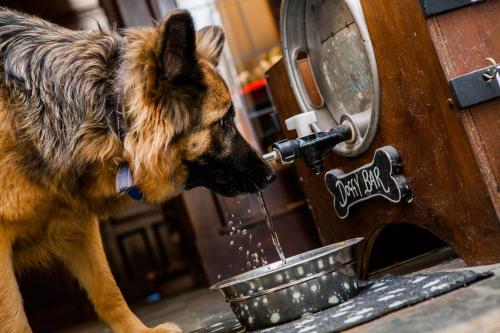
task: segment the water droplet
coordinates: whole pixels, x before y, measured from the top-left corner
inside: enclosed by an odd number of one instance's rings
[[[233,246],[234,244],[234,240],[231,240],[229,244],[231,245],[229,246]]]
[[[247,234],[247,230],[245,229],[243,229],[242,232],[243,235],[246,235]]]
[[[242,251],[243,249],[243,247],[241,245],[238,249],[240,250],[238,251]]]

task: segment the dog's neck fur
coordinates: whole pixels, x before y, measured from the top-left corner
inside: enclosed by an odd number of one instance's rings
[[[115,131],[114,113],[120,96],[118,89],[120,59],[124,38],[113,32],[98,31],[94,32],[71,31],[51,24],[43,20],[3,9],[0,12],[0,84],[8,102],[7,111],[11,112],[17,138],[30,152],[29,157],[25,156],[22,162],[30,173],[43,172],[43,178],[33,173],[32,178],[39,180],[44,179],[51,175],[65,175],[66,179],[60,182],[59,186],[67,186],[69,190],[80,190],[81,183],[87,181],[81,178],[89,177],[89,167],[95,164],[105,164],[116,165],[123,154],[121,142]],[[31,169],[29,165],[37,165]]]

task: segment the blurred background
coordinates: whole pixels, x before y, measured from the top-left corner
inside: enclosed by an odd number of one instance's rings
[[[159,207],[142,203],[134,204],[102,224],[102,234],[109,262],[116,279],[126,299],[135,308],[148,303],[159,301],[171,296],[206,287],[220,280],[278,259],[263,217],[255,196],[232,198],[222,197],[204,188],[196,188]],[[152,25],[152,20],[160,20],[170,9],[185,8],[191,11],[198,29],[211,24],[221,25],[226,33],[226,45],[219,69],[230,87],[237,113],[237,125],[247,140],[263,152],[268,150],[271,143],[282,137],[280,124],[266,85],[265,71],[281,57],[278,28],[280,0],[28,0],[0,1],[0,5],[30,13],[71,29],[95,29],[101,27],[123,28]],[[55,267],[48,271],[30,271],[19,278],[28,317],[34,332],[52,332],[97,318],[85,294],[74,279],[61,267]],[[278,180],[263,192],[286,255],[290,256],[319,246],[320,242],[295,169],[290,167],[279,170]]]

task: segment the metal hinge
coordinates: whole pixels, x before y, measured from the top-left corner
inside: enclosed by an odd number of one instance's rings
[[[487,59],[494,65],[456,77],[448,82],[457,103],[460,108],[465,108],[491,99],[500,97],[500,65],[496,64],[494,60],[490,58]]]
[[[425,17],[427,18],[452,10],[471,5],[479,3],[485,0],[420,0],[422,6],[424,11]]]

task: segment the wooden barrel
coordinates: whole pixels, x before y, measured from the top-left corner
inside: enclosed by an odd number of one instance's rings
[[[352,154],[327,154],[326,170],[338,168],[348,173],[372,161],[376,149],[391,145],[398,151],[402,161],[402,171],[412,189],[413,201],[394,204],[382,198],[376,198],[358,203],[344,221],[336,216],[330,192],[325,187],[324,177],[312,175],[300,160],[296,165],[322,241],[330,243],[361,236],[366,239],[358,254],[361,273],[367,273],[374,245],[388,227],[403,224],[415,225],[431,233],[448,245],[470,265],[500,262],[499,184],[500,175],[499,98],[465,109],[459,109],[448,84],[453,78],[488,65],[487,56],[500,61],[500,43],[500,25],[500,1],[488,1],[427,18],[419,0],[301,1],[284,1],[281,25],[285,60],[278,63],[266,74],[275,105],[282,120],[301,112],[313,110],[325,116],[322,121],[330,114],[332,124],[338,123],[342,110],[338,103],[350,99],[352,108],[343,109],[354,114],[362,109],[360,100],[355,96],[360,66],[356,66],[351,78],[348,70],[334,74],[331,69],[363,58],[352,45],[333,44],[332,59],[325,56],[327,44],[336,39],[339,32],[352,24],[352,16],[340,14],[352,3],[357,2],[362,13],[368,37],[362,37],[365,52],[369,52],[368,40],[372,46],[376,69],[370,68],[372,87],[376,82],[374,72],[378,73],[379,91],[378,125],[367,148]],[[310,69],[309,84],[307,75],[300,76],[297,61],[301,49],[309,55]],[[316,84],[319,96],[308,93]],[[337,89],[329,89],[328,81],[336,79],[331,85]],[[294,138],[295,134],[286,132],[287,138]],[[325,75],[324,67],[328,68],[329,77]],[[339,22],[341,29],[334,29]]]

